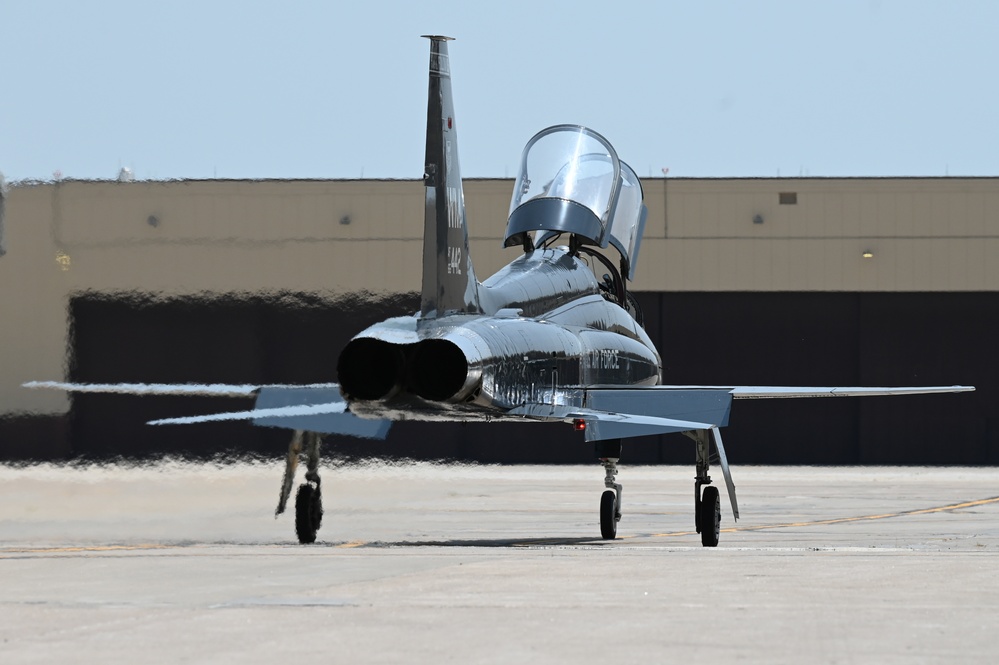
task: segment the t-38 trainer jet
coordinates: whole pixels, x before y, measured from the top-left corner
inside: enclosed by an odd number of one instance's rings
[[[616,480],[622,438],[682,431],[695,442],[696,468],[694,491],[695,521],[703,546],[717,546],[721,519],[720,493],[708,473],[715,450],[736,520],[739,509],[719,428],[727,425],[732,400],[957,392],[974,389],[963,386],[887,388],[825,387],[691,386],[663,385],[661,357],[643,327],[641,310],[627,288],[635,273],[646,213],[641,182],[602,135],[579,125],[557,125],[540,131],[525,146],[514,189],[503,246],[520,250],[516,259],[484,282],[477,281],[470,258],[451,86],[447,37],[431,36],[425,172],[425,229],[421,309],[415,314],[388,319],[357,334],[341,352],[337,365],[339,384],[285,386],[30,383],[25,385],[82,392],[255,396],[253,410],[152,421],[156,426],[249,418],[256,425],[294,429],[277,512],[285,510],[300,455],[307,459],[306,481],[296,494],[296,532],[301,543],[314,543],[322,518],[319,466],[319,434],[334,433],[383,439],[393,420],[460,421],[558,421],[574,428],[586,442],[593,442],[606,473],[599,508],[600,536],[615,539],[622,508],[622,487]]]

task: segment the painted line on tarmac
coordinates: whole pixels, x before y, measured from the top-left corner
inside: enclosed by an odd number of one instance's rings
[[[0,548],[0,555],[5,554],[40,554],[63,553],[106,552],[113,551],[155,550],[162,549],[173,549],[178,546],[173,545],[151,544],[138,544],[135,545],[78,546],[49,547],[33,548]]]
[[[721,533],[729,533],[800,527],[819,526],[864,521],[869,521],[900,517],[937,513],[991,504],[999,502],[999,496],[989,498],[929,508],[873,515],[859,516],[820,520],[764,525],[725,528],[721,529]],[[683,531],[666,533],[652,534],[652,537],[670,537],[694,535],[697,531]]]

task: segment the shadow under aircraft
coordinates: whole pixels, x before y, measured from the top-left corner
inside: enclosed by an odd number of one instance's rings
[[[392,421],[560,421],[577,430],[582,441],[592,442],[606,474],[598,508],[601,537],[614,540],[622,510],[622,486],[617,480],[622,438],[681,432],[695,441],[694,523],[704,546],[718,545],[721,519],[721,497],[708,472],[716,459],[721,468],[735,519],[739,508],[719,428],[727,426],[732,400],[961,392],[972,387],[787,387],[663,385],[661,355],[644,329],[641,310],[627,286],[634,278],[647,211],[639,178],[601,134],[579,125],[558,125],[542,130],[527,142],[516,178],[503,245],[520,251],[513,261],[483,282],[477,280],[470,255],[451,86],[447,37],[430,36],[429,94],[426,137],[424,254],[420,312],[382,321],[357,334],[341,351],[337,365],[338,383],[304,385],[78,384],[50,381],[28,383],[27,387],[98,393],[241,396],[256,400],[251,410],[152,421],[156,425],[247,419],[258,425],[293,430],[277,512],[285,511],[300,458],[306,459],[306,473],[295,497],[295,529],[300,543],[314,543],[321,525],[320,434],[341,434],[384,439]]]

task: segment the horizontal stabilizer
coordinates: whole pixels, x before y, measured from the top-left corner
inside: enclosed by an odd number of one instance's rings
[[[258,409],[236,412],[228,412],[197,416],[167,418],[151,421],[147,424],[154,425],[170,425],[191,424],[209,422],[273,418],[277,419],[330,414],[341,414],[345,412],[346,405],[343,401],[325,404],[311,405],[302,405],[265,409]]]
[[[538,420],[565,421],[581,420],[585,422],[585,440],[589,441],[671,433],[702,429],[708,429],[714,426],[708,423],[652,416],[619,413],[567,406],[555,406],[543,404],[527,404],[510,410],[507,415],[517,415]]]
[[[343,401],[325,404],[288,406],[273,408],[185,417],[170,418],[150,421],[149,425],[173,425],[242,420],[253,420],[254,425],[306,431],[328,434],[336,434],[376,439],[385,439],[391,423],[386,420],[373,420],[363,419],[345,411],[346,405]]]
[[[255,405],[256,415],[252,416],[254,425],[377,439],[385,439],[392,422],[388,420],[360,418],[346,410],[347,405],[340,394],[339,385],[328,386],[275,386],[260,388]]]
[[[580,415],[576,417],[586,422],[585,441],[592,441],[640,436],[664,434],[711,428],[711,424],[707,423],[659,417],[605,412],[584,409],[578,411]]]
[[[664,390],[657,386],[650,387],[604,388],[592,388],[585,391],[584,407],[598,411],[649,416],[701,423],[708,423],[707,427],[716,426],[726,426],[728,423],[732,397],[729,391],[724,389],[704,390]]]

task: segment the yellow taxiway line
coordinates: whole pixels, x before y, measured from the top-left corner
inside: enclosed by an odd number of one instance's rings
[[[786,528],[818,526],[853,522],[877,520],[892,518],[943,512],[996,503],[999,503],[999,496],[989,498],[952,504],[930,508],[880,514],[839,518],[820,520],[736,527],[721,529],[722,533],[744,532]],[[652,534],[652,537],[670,537],[691,535],[697,533],[693,531],[683,531],[666,533]]]
[[[32,554],[45,553],[71,553],[94,552],[122,551],[143,550],[172,549],[176,548],[176,545],[153,544],[138,544],[134,545],[114,545],[92,546],[74,546],[52,547],[30,548],[0,548],[0,554],[23,554],[28,553]]]
[[[951,504],[929,508],[870,515],[762,525],[738,526],[721,529],[722,533],[746,532],[799,527],[807,527],[848,523],[938,513],[999,503],[999,496]],[[130,545],[107,545],[19,548],[0,548],[0,555],[23,554],[51,554],[175,549],[188,546],[181,545],[147,543]],[[618,541],[643,537],[663,538],[696,535],[696,531],[679,531],[673,532],[639,535],[641,534],[619,536]],[[510,544],[515,547],[527,547],[548,544],[559,541],[559,539],[532,539]],[[350,549],[370,546],[369,542],[356,540],[332,545],[336,549]]]

